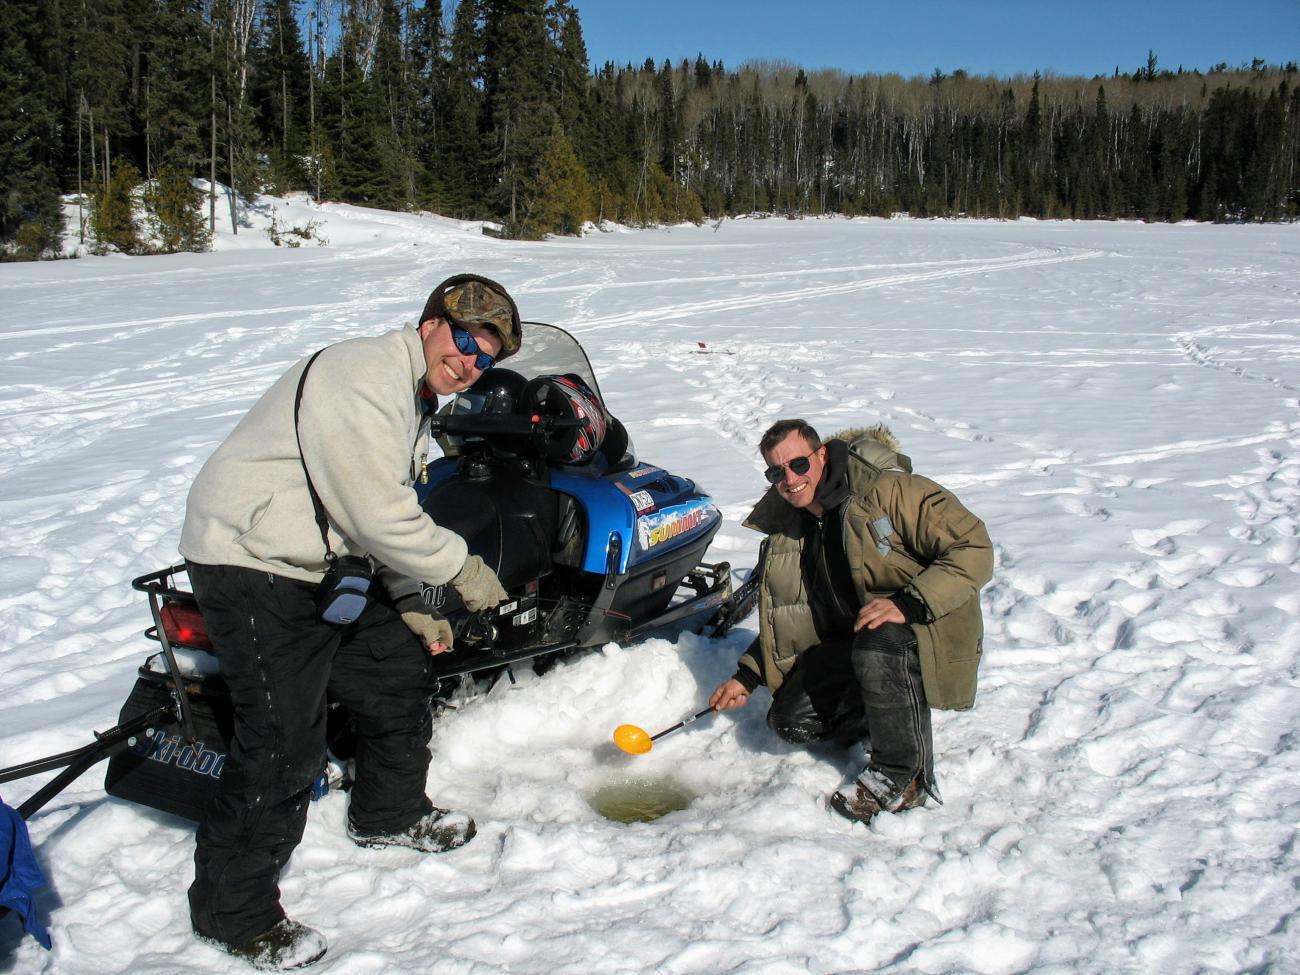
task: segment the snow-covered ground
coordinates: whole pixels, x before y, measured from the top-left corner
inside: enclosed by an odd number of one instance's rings
[[[0,525],[0,767],[77,746],[113,723],[146,653],[146,607],[128,580],[174,560],[186,489],[200,464],[256,397],[295,359],[337,338],[380,332],[417,314],[431,286],[453,271],[478,270],[509,285],[527,317],[567,326],[584,342],[609,402],[645,458],[698,479],[728,517],[710,555],[748,570],[759,539],[738,524],[764,487],[755,441],[773,419],[802,414],[824,431],[879,420],[891,426],[919,470],[950,487],[987,522],[998,552],[995,580],[983,595],[988,633],[977,708],[936,715],[937,769],[946,804],[851,827],[824,805],[861,756],[785,746],[764,727],[765,693],[744,710],[701,721],[633,760],[608,745],[616,724],[661,728],[696,710],[752,637],[754,621],[718,643],[693,636],[608,648],[486,695],[437,725],[429,794],[476,816],[480,836],[447,856],[356,849],[343,834],[346,797],[334,793],[312,807],[305,839],[282,878],[290,913],[325,932],[332,947],[318,970],[337,973],[1234,972],[1300,972],[1297,719],[1300,715],[1300,227],[758,219],[530,244],[497,241],[460,222],[331,206],[312,211],[330,245],[278,250],[248,231],[211,254],[0,266]],[[52,954],[0,924],[0,971],[131,974],[232,971],[232,961],[191,937],[186,906],[193,842],[188,823],[104,796],[97,767],[29,823],[49,883],[40,904],[55,939]],[[616,825],[591,810],[590,795],[626,780],[670,780],[695,795],[690,807],[652,823]],[[14,806],[37,786],[29,779],[2,788]]]

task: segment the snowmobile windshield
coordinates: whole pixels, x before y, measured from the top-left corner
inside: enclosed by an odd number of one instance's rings
[[[524,322],[524,340],[520,351],[509,360],[509,367],[530,380],[541,376],[577,374],[603,402],[598,384],[588,358],[576,339],[563,329],[547,324],[535,322]]]
[[[455,414],[508,413],[520,408],[521,395],[530,382],[544,378],[576,377],[606,406],[589,360],[578,341],[562,328],[540,322],[524,322],[523,343],[520,351],[510,358],[505,367],[485,372],[470,389],[458,394],[441,411]],[[618,432],[608,449],[614,453],[622,453],[621,461],[617,456],[610,463],[618,462],[620,466],[635,465],[635,449],[621,423],[611,417],[609,423]],[[454,456],[463,450],[465,437],[444,434],[438,441],[445,455]]]

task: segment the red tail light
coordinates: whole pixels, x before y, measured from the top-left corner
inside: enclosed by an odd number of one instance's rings
[[[173,603],[169,603],[161,608],[160,615],[165,635],[170,643],[198,649],[208,650],[212,649],[203,618],[196,607]]]

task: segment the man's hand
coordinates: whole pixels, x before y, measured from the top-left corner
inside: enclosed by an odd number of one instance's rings
[[[453,633],[450,624],[427,602],[432,591],[418,580],[404,575],[389,567],[381,565],[377,569],[377,578],[390,597],[393,606],[404,622],[431,654],[436,655],[453,649]]]
[[[741,682],[732,677],[717,687],[712,694],[708,703],[716,711],[730,710],[742,707],[748,702],[749,693]]]
[[[506,600],[507,594],[496,575],[478,556],[469,555],[458,575],[450,580],[450,585],[458,592],[466,608],[473,612],[494,608]]]
[[[428,650],[432,656],[451,651],[454,647],[452,627],[446,619],[421,602],[407,600],[397,606],[402,620]]]
[[[877,597],[860,610],[853,630],[857,632],[864,628],[875,629],[886,623],[892,623],[905,624],[906,620],[902,612],[890,598]]]

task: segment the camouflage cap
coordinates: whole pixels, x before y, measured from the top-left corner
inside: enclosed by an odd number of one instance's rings
[[[451,277],[436,287],[426,303],[420,322],[439,317],[462,326],[478,324],[491,328],[501,339],[502,347],[497,359],[504,359],[518,351],[522,340],[521,322],[515,302],[502,286],[489,279],[474,274],[462,274]]]

